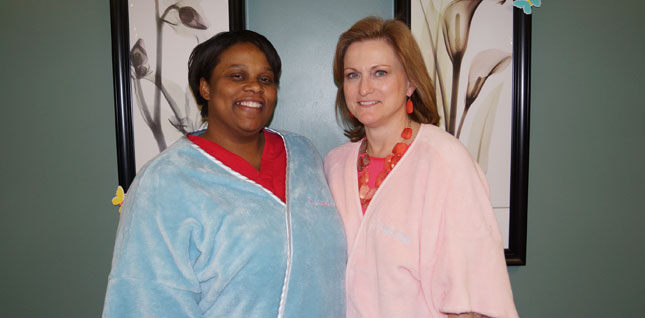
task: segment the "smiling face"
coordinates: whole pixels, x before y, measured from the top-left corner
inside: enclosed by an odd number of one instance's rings
[[[343,89],[346,103],[349,110],[367,129],[390,125],[399,126],[399,123],[406,124],[408,119],[405,109],[407,97],[413,93],[415,88],[408,79],[403,67],[391,45],[385,40],[378,39],[355,42],[348,47],[344,57],[344,72]]]
[[[250,138],[256,138],[272,116],[277,98],[277,88],[274,81],[275,77],[264,53],[257,46],[244,42],[233,45],[221,53],[218,63],[213,70],[209,82],[202,78],[200,82],[200,93],[204,99],[208,101],[208,129],[206,134],[216,140],[232,142]]]

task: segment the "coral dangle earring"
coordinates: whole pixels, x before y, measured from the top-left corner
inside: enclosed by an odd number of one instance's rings
[[[412,114],[413,112],[413,103],[411,99],[411,97],[409,97],[406,103],[406,110],[407,114]]]

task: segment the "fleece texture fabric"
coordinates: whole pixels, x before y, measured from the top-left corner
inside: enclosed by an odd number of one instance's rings
[[[345,314],[344,274],[347,255],[345,238],[342,223],[334,205],[323,174],[321,158],[309,141],[300,136],[276,131],[284,140],[287,153],[287,177],[286,204],[269,191],[226,166],[183,137],[142,168],[128,191],[121,213],[103,313],[104,317],[341,317]]]
[[[346,274],[347,318],[364,317],[445,317],[447,313],[475,312],[492,317],[517,317],[505,261],[501,236],[489,199],[488,185],[479,167],[459,141],[436,126],[422,124],[419,132],[407,151],[378,189],[363,215],[359,199],[356,165],[360,142],[344,144],[332,150],[325,159],[325,172],[338,210],[344,222],[348,245],[348,262]]]

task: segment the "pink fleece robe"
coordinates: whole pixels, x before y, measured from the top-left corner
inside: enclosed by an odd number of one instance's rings
[[[347,317],[445,317],[446,313],[476,312],[491,317],[518,317],[506,268],[501,235],[491,207],[486,179],[476,163],[459,141],[436,126],[422,125],[417,136],[406,153],[378,189],[364,215],[360,207],[356,166],[359,143],[346,143],[332,150],[325,158],[325,171],[330,188],[345,227],[348,245],[348,261],[346,273]]]

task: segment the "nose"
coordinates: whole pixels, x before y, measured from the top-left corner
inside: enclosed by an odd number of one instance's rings
[[[369,79],[367,78],[362,78],[360,79],[359,88],[359,93],[361,96],[365,96],[371,93],[372,91],[371,83]]]
[[[243,88],[246,91],[258,94],[264,92],[264,87],[258,81],[254,80],[250,80],[246,82]]]

